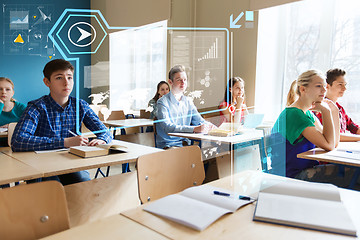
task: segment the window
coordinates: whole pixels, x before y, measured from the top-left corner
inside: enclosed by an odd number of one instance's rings
[[[285,106],[286,98],[291,82],[296,79],[298,75],[309,69],[318,69],[324,72],[331,68],[343,68],[347,73],[348,89],[344,97],[338,100],[345,108],[354,121],[360,122],[360,104],[356,98],[360,93],[360,82],[356,80],[360,79],[360,12],[356,10],[360,9],[360,1],[356,0],[308,0],[261,10],[259,16],[256,91],[255,105],[274,121]]]
[[[158,82],[166,80],[166,57],[167,35],[167,20],[136,28],[117,32],[110,34],[110,79],[109,83],[110,95],[110,110],[123,110],[127,112],[146,108],[149,100],[155,95]]]

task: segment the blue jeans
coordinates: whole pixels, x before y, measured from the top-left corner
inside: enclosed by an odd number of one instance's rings
[[[54,180],[59,182],[63,184],[61,185],[67,185],[85,181],[87,181],[91,180],[90,177],[89,172],[84,170],[85,171],[82,171],[66,174],[56,176],[39,178],[37,179],[27,181],[27,183],[32,183],[37,182]]]

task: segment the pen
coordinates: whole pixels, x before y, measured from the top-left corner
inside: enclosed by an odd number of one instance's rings
[[[354,153],[351,151],[344,151],[347,153]]]
[[[241,200],[245,200],[249,201],[252,199],[250,197],[246,196],[239,195],[239,199]]]
[[[70,130],[68,130],[69,133],[74,136],[77,136],[77,134],[76,134]]]
[[[226,193],[218,191],[214,191],[212,192],[216,195],[225,196],[230,196],[230,194],[228,193]]]

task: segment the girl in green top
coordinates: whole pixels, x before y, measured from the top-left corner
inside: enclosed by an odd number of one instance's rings
[[[13,82],[9,79],[4,77],[0,77],[0,127],[5,128],[7,128],[9,123],[18,121],[26,107],[24,104],[18,102],[13,99],[14,91],[14,86]]]
[[[321,165],[316,161],[297,158],[297,154],[307,151],[315,147],[319,147],[328,150],[333,150],[338,144],[340,138],[339,121],[339,110],[333,102],[324,98],[326,91],[326,83],[322,74],[315,70],[310,70],[301,74],[293,83],[289,92],[288,97],[287,106],[280,115],[273,128],[273,136],[276,136],[276,142],[283,142],[282,147],[277,146],[278,149],[282,148],[284,151],[274,152],[274,154],[277,158],[272,159],[273,164],[279,166],[285,164],[286,176],[304,180],[319,182],[329,182],[343,187],[347,186],[351,177],[349,173],[344,177],[338,175],[338,167],[332,164]],[[323,126],[310,110],[318,111],[322,113],[323,117]]]

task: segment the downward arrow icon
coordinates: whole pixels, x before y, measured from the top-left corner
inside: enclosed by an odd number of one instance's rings
[[[234,20],[233,19],[233,13],[230,17],[230,28],[239,28],[242,26],[240,25],[236,25],[236,24],[244,14],[245,13],[241,12],[238,17]]]

